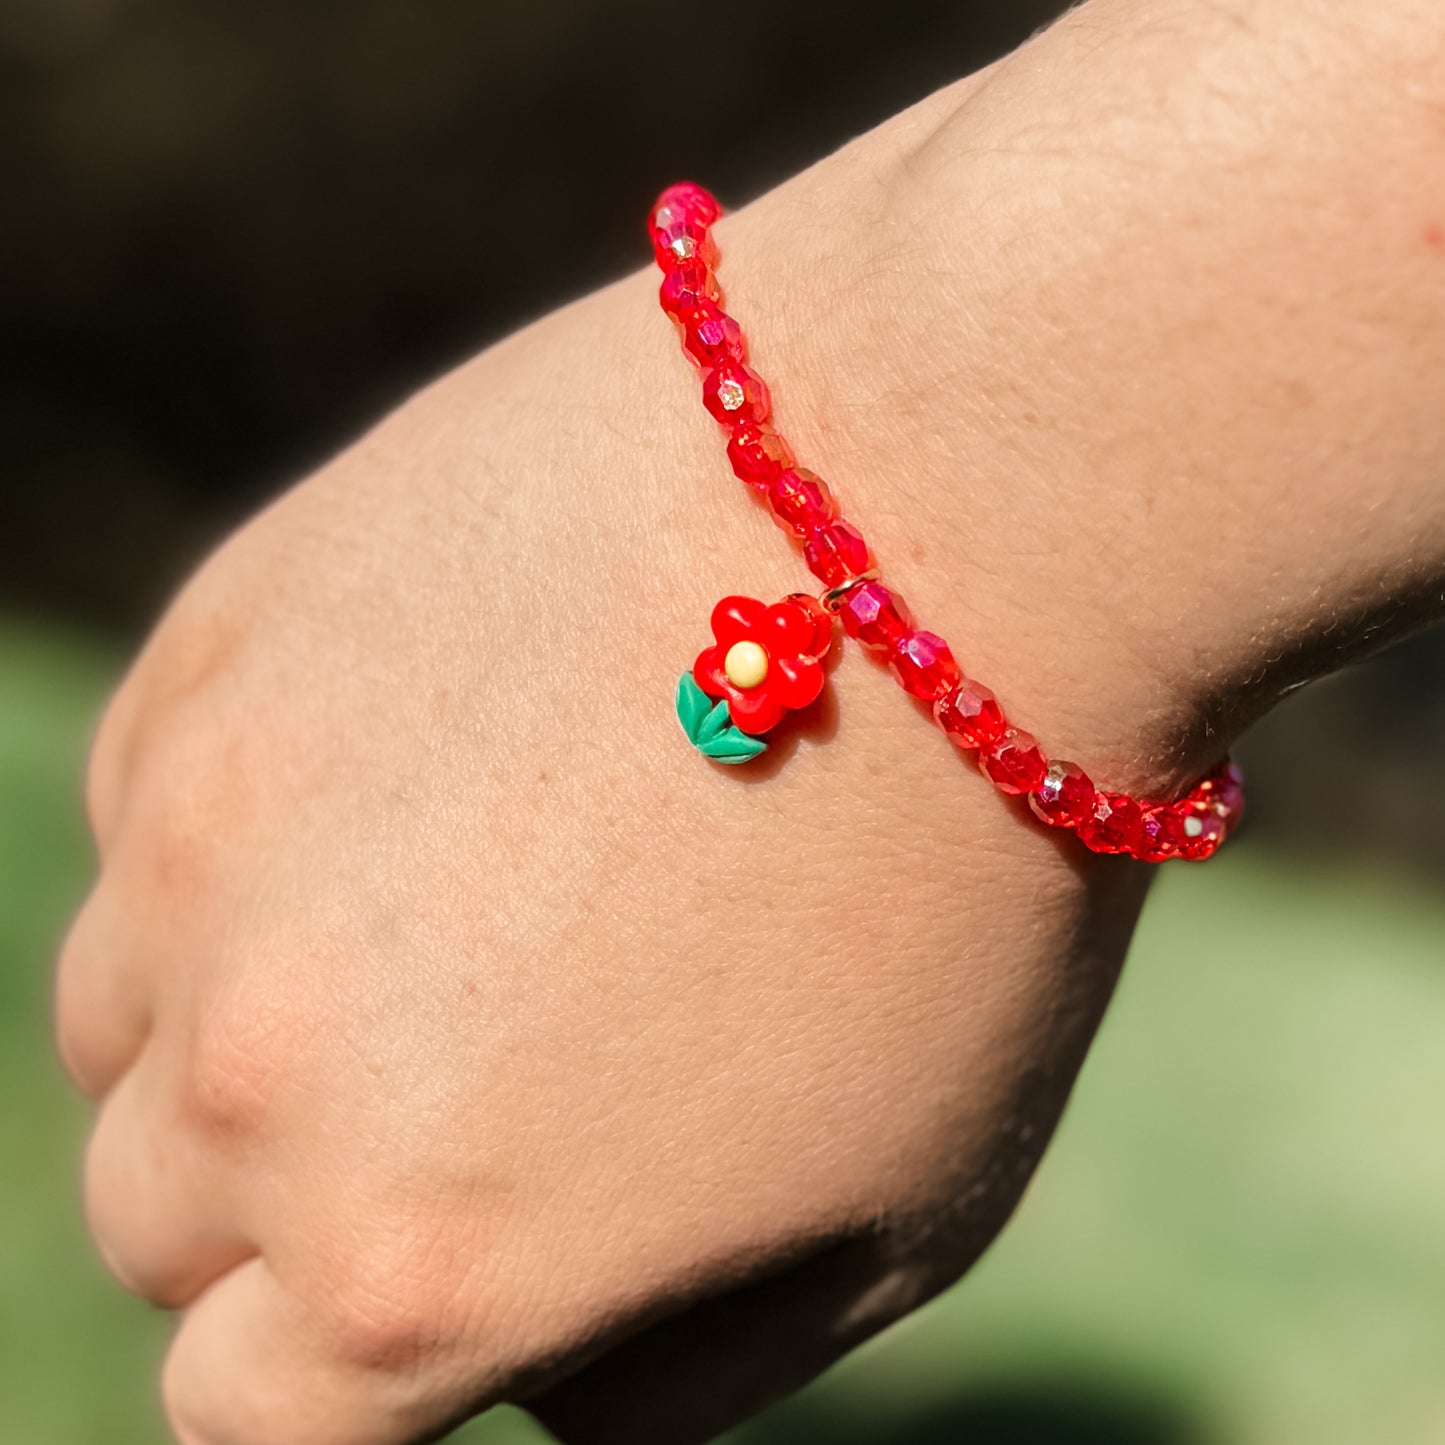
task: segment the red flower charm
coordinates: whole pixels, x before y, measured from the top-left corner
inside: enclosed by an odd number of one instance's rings
[[[816,598],[804,594],[794,594],[770,606],[742,595],[723,598],[713,609],[710,622],[716,643],[699,654],[692,670],[696,685],[709,697],[726,699],[732,723],[742,732],[755,735],[771,730],[788,712],[805,707],[817,698],[825,682],[821,661],[832,641],[832,619]]]

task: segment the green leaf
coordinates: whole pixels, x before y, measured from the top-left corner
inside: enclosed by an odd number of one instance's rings
[[[703,720],[694,740],[697,745],[701,746],[724,734],[731,724],[728,702],[720,699]]]
[[[682,674],[678,681],[675,703],[679,720],[690,741],[696,745],[700,728],[713,709],[713,700],[704,694],[690,671]]]
[[[726,764],[738,764],[748,761],[767,750],[767,745],[763,740],[746,734],[734,727],[730,728],[708,742],[698,744],[699,750],[706,756],[715,761]]]

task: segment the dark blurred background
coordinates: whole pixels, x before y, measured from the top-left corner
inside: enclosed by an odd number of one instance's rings
[[[249,0],[0,0],[0,865],[0,1036],[19,1098],[44,1061],[44,972],[54,933],[85,879],[73,784],[87,726],[126,653],[184,574],[226,530],[428,377],[522,322],[649,259],[638,219],[661,184],[691,174],[739,203],[935,88],[1006,52],[1061,8],[1041,0],[843,0],[828,6],[745,1],[686,13],[658,0]],[[1160,889],[1137,950],[1213,967],[1224,949],[1241,982],[1273,966],[1280,1012],[1300,1009],[1288,960],[1311,937],[1311,962],[1347,981],[1445,952],[1437,909],[1445,878],[1445,810],[1435,797],[1436,754],[1445,724],[1445,641],[1437,631],[1294,698],[1248,740],[1253,806],[1238,862]],[[1358,1439],[1288,1412],[1295,1385],[1253,1385],[1264,1406],[1223,1436],[1197,1401],[1177,1419],[1170,1399],[1205,1400],[1227,1387],[1218,1341],[1155,1369],[1060,1348],[1058,1306],[1039,1270],[1070,1270],[1053,1232],[1007,1264],[1025,1212],[990,1306],[988,1262],[927,1346],[888,1344],[886,1377],[918,1371],[912,1390],[889,1394],[867,1361],[757,1427],[756,1441],[1031,1442]],[[0,1105],[0,1396],[23,1401],[13,1436],[0,1403],[0,1443],[158,1440],[137,1357],[155,1347],[151,1324],[112,1299],[84,1257],[68,1211],[78,1115],[57,1091],[54,1106]],[[1419,1409],[1378,1440],[1445,1440],[1445,1395],[1436,1386],[1445,1325],[1394,1315],[1404,1351],[1434,1350],[1431,1370],[1387,1392]],[[1130,1107],[1077,1119],[1073,1109],[1057,1154],[1120,1147]],[[1280,1043],[1244,1029],[1228,1042],[1229,1071],[1278,1073]],[[1376,1076],[1405,1016],[1329,1047]],[[1215,1119],[1217,1083],[1200,1057],[1172,1107]],[[1166,1036],[1174,993],[1120,998]],[[1326,899],[1354,898],[1347,920],[1321,936],[1311,923]],[[1181,938],[1212,897],[1233,900],[1233,929],[1212,922]],[[1416,1163],[1406,1170],[1438,1217],[1445,1181]],[[1020,1348],[999,1362],[975,1334],[987,1320]],[[1049,1162],[1038,1192],[1068,1200],[1068,1166]],[[1134,1199],[1098,1223],[1106,1236],[1134,1229]],[[1115,1309],[1122,1248],[1090,1319]],[[1220,1158],[1250,1133],[1237,1100]],[[1415,1274],[1445,1269],[1437,1243],[1421,1244]],[[1443,1004],[1405,991],[1412,1026]],[[1351,1388],[1323,1350],[1331,1399]],[[1445,1093],[1434,1075],[1415,1084],[1432,1107]],[[1239,1013],[1234,994],[1211,996],[1222,1021]],[[1387,1393],[1377,1376],[1350,1399]],[[1333,1276],[1319,1263],[1304,1294]],[[1278,1370],[1311,1370],[1285,1351]]]

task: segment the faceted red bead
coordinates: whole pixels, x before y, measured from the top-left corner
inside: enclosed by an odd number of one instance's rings
[[[889,664],[901,685],[912,695],[931,702],[941,697],[961,681],[962,673],[947,644],[942,638],[926,630],[907,632],[889,658]]]
[[[662,308],[674,321],[685,325],[687,319],[703,302],[719,300],[719,291],[715,276],[707,266],[691,262],[669,271],[660,286],[659,297]]]
[[[770,409],[770,395],[761,377],[740,362],[726,358],[706,373],[703,384],[703,401],[708,411],[719,423],[730,426],[736,422],[749,421],[759,425],[767,420]]]
[[[839,606],[839,615],[845,633],[857,640],[870,652],[891,654],[904,637],[914,630],[914,622],[910,611],[901,597],[880,582],[867,581],[849,590]]]
[[[727,453],[734,472],[743,482],[763,491],[781,471],[794,465],[794,454],[782,437],[770,427],[743,422],[734,428],[727,444]]]
[[[665,270],[692,263],[701,263],[711,267],[717,262],[716,248],[706,225],[692,218],[682,217],[652,232],[656,258],[660,266]]]
[[[649,230],[659,264],[666,270],[695,261],[702,261],[711,266],[716,259],[708,229],[720,213],[715,199],[702,188],[691,183],[681,183],[670,187],[662,193],[649,216]]]
[[[1080,838],[1094,851],[1104,853],[1132,853],[1142,842],[1143,809],[1137,801],[1124,794],[1100,790],[1096,795],[1092,812],[1079,825]]]
[[[684,348],[700,366],[707,368],[715,366],[724,360],[744,361],[745,345],[740,325],[714,302],[704,298],[693,311],[685,315],[682,323]]]
[[[1178,841],[1175,836],[1176,829],[1170,829],[1166,810],[1168,804],[1154,808],[1146,808],[1139,820],[1139,839],[1130,851],[1142,863],[1162,863],[1178,854]]]
[[[1180,824],[1181,837],[1178,845],[1178,856],[1189,861],[1200,861],[1211,856],[1226,839],[1228,827],[1224,818],[1212,810],[1202,812],[1192,812],[1181,817]]]
[[[1141,827],[1141,840],[1135,855],[1147,862],[1161,862],[1175,857],[1194,861],[1201,860],[1211,855],[1225,838],[1226,830],[1223,819],[1211,809],[1202,808],[1188,798],[1175,803],[1157,806],[1145,812]]]
[[[796,537],[802,538],[831,521],[835,513],[833,498],[826,484],[810,470],[803,468],[791,468],[780,473],[768,486],[767,495],[778,523]]]
[[[1049,761],[1043,781],[1029,795],[1029,805],[1034,814],[1052,827],[1076,827],[1090,815],[1094,806],[1095,790],[1091,780],[1076,764],[1063,761]]]
[[[1034,792],[1045,779],[1046,763],[1036,739],[1025,731],[1010,726],[999,740],[981,752],[979,761],[981,770],[1002,792],[1015,795]]]
[[[849,523],[839,520],[817,530],[807,538],[804,549],[805,562],[814,575],[831,588],[871,568],[872,559],[866,542],[859,531]]]
[[[680,182],[667,187],[659,196],[649,217],[649,232],[655,233],[683,219],[690,219],[705,227],[712,225],[720,214],[720,208],[715,198],[705,188],[692,182]]]
[[[965,679],[934,703],[935,719],[956,745],[968,749],[987,748],[1003,736],[1008,724],[993,692],[983,685]]]
[[[1244,809],[1243,773],[1233,762],[1227,760],[1199,783],[1190,795],[1190,799],[1205,806],[1223,821],[1226,834],[1233,832],[1242,817]]]

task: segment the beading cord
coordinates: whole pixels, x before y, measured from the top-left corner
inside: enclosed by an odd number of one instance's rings
[[[788,711],[811,703],[824,685],[820,658],[828,650],[834,613],[846,633],[887,664],[905,691],[931,704],[935,721],[958,748],[977,753],[980,769],[1002,793],[1024,797],[1034,816],[1049,826],[1073,830],[1088,849],[1155,862],[1209,858],[1238,824],[1244,807],[1242,774],[1228,758],[1177,801],[1149,801],[1098,788],[1077,764],[1047,758],[1033,735],[1009,722],[993,691],[964,675],[945,640],[919,627],[897,591],[883,583],[864,535],[842,516],[826,482],[797,463],[794,452],[772,424],[770,393],[763,379],[748,366],[742,328],[723,308],[711,227],[722,211],[712,194],[688,181],[665,189],[649,216],[649,231],[662,272],[661,306],[679,329],[684,350],[701,371],[703,404],[727,434],[727,455],[736,476],[765,497],[780,524],[800,543],[807,567],[827,588],[819,600],[797,593],[768,608],[751,598],[725,597],[713,612],[714,646],[704,650],[679,684],[678,711],[689,736],[704,754],[720,762],[741,763],[766,748],[755,735],[768,730]]]

